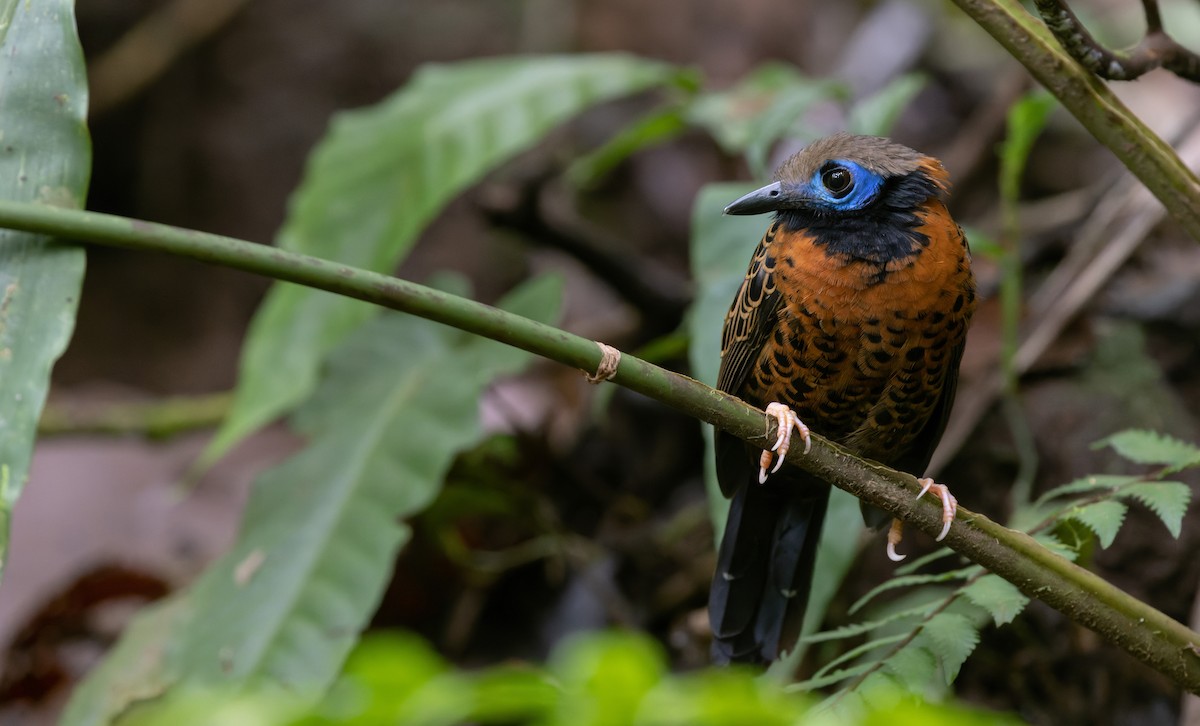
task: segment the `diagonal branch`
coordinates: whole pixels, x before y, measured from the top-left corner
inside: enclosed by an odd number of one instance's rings
[[[569,366],[594,372],[602,360],[601,348],[594,341],[484,305],[392,277],[241,240],[108,215],[0,200],[0,226],[123,248],[165,252],[330,291],[422,317],[509,344]],[[945,541],[952,549],[1103,636],[1190,691],[1200,693],[1200,636],[1147,604],[1141,602],[1080,567],[1048,551],[1028,535],[1008,529],[962,508]],[[941,507],[930,500],[916,500],[917,479],[855,456],[814,435],[811,453],[790,452],[787,461],[932,535],[941,529]],[[621,358],[613,381],[758,445],[774,440],[772,419],[737,399],[688,378],[627,355]]]
[[[991,35],[1070,111],[1091,134],[1111,151],[1163,204],[1173,217],[1194,240],[1200,241],[1200,181],[1180,160],[1170,147],[1129,110],[1107,87],[1073,60],[1060,46],[1052,34],[1016,0],[954,0],[955,4]]]

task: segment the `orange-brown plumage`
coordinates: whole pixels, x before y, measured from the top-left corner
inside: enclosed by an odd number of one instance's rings
[[[777,214],[756,250],[745,279],[726,319],[718,387],[760,407],[775,402],[788,406],[812,430],[866,457],[921,475],[942,432],[953,397],[966,330],[974,305],[974,286],[965,239],[945,207],[948,178],[940,162],[882,138],[836,135],[814,143],[781,166],[777,182],[731,205],[731,213],[773,211]],[[801,617],[829,485],[788,466],[758,484],[759,452],[728,436],[717,435],[718,475],[723,493],[734,498],[710,605],[715,637],[714,652],[719,660],[771,660],[794,640]]]

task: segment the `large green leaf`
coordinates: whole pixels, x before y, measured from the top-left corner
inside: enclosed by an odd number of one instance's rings
[[[176,685],[222,687],[264,683],[312,694],[330,684],[375,607],[390,574],[395,555],[411,534],[403,520],[421,510],[436,496],[455,453],[479,439],[478,400],[485,386],[497,376],[517,370],[530,357],[522,351],[408,316],[390,314],[373,320],[350,337],[333,357],[326,381],[295,417],[297,427],[312,437],[308,448],[260,477],[247,507],[240,536],[232,551],[208,569],[171,609],[178,613],[165,634],[159,633],[150,653],[119,647],[116,653],[127,662],[103,666],[104,682],[90,682],[76,694],[66,724],[103,723],[135,701]],[[559,306],[561,282],[545,277],[512,294],[502,306],[524,316],[551,322]],[[151,684],[138,664],[153,655],[158,660]]]
[[[0,0],[0,198],[45,203],[79,208],[83,203],[90,171],[90,146],[85,125],[87,90],[83,60],[74,25],[73,4],[67,0],[42,0],[36,3]],[[0,230],[0,569],[6,554],[11,510],[26,480],[36,429],[48,387],[51,367],[65,348],[73,328],[85,263],[83,248],[63,245],[46,236]]]
[[[744,153],[753,174],[760,177],[769,172],[766,166],[768,151],[775,142],[789,135],[811,138],[817,133],[805,125],[805,111],[815,103],[845,96],[846,88],[839,83],[804,76],[794,66],[771,62],[756,68],[731,89],[703,94],[692,104],[688,115],[691,122],[707,130],[728,154]]]
[[[501,163],[537,142],[552,128],[593,104],[682,78],[681,72],[664,64],[613,54],[490,59],[424,67],[405,87],[378,105],[337,116],[327,137],[315,149],[277,242],[282,247],[381,272],[391,271],[411,247],[420,232],[450,200]],[[240,381],[231,413],[205,454],[204,463],[213,461],[249,433],[304,400],[314,388],[321,359],[329,350],[372,314],[374,308],[364,303],[282,282],[271,291],[251,325],[242,355]]]

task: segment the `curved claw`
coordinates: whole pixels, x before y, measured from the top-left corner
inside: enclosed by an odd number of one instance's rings
[[[938,484],[931,478],[922,478],[917,481],[924,486],[916,498],[920,498],[927,492],[931,492],[941,500],[943,507],[943,528],[935,540],[939,542],[943,540],[948,533],[952,522],[957,512],[957,501],[946,486]]]
[[[790,408],[778,402],[772,402],[765,407],[766,414],[776,419],[778,426],[778,432],[776,441],[769,451],[764,451],[760,461],[760,470],[759,479],[760,483],[765,483],[767,477],[780,469],[791,443],[792,432],[793,428],[799,432],[805,443],[804,454],[810,453],[811,447],[811,441],[810,430]],[[771,467],[772,459],[775,463]]]

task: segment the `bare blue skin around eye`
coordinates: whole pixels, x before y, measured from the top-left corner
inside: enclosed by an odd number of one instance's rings
[[[839,211],[852,211],[865,208],[878,196],[883,184],[883,177],[851,161],[836,160],[832,163],[847,169],[853,178],[853,186],[849,193],[838,199],[827,189],[822,181],[822,172],[829,167],[825,166],[815,172],[809,183],[811,201],[816,205]]]

